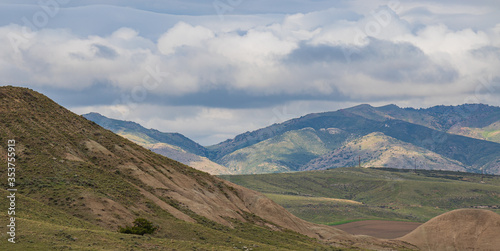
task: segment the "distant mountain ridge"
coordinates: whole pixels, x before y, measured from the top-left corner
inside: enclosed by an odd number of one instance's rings
[[[420,148],[418,156],[412,153],[417,159],[421,159],[420,168],[431,168],[447,170],[464,170],[470,172],[481,172],[500,173],[500,145],[498,139],[500,131],[500,108],[481,104],[456,106],[438,106],[425,109],[400,108],[395,105],[376,107],[361,105],[332,112],[310,114],[251,132],[247,132],[208,148],[212,159],[229,167],[238,172],[249,173],[312,170],[317,166],[318,160],[331,168],[351,165],[355,162],[340,161],[336,163],[329,163],[327,156],[332,161],[346,156],[335,156],[335,153],[342,154],[337,150],[352,141],[374,133],[380,133],[404,144],[409,149]],[[303,156],[295,159],[293,154],[287,153],[288,159],[280,149],[283,143],[273,139],[292,132],[297,132],[306,128],[311,128],[317,138],[323,131],[332,130],[343,132],[346,136],[334,146],[321,139],[324,151],[329,151],[328,155],[319,156],[306,149],[307,139],[302,145],[295,140],[293,148],[302,150],[294,150],[295,156]],[[376,156],[366,155],[361,159],[362,165],[379,164],[387,164],[386,167],[413,168],[414,165],[408,165],[408,152],[401,150],[399,154],[385,155],[386,161],[375,161]],[[379,155],[384,152],[379,149],[371,149]],[[305,161],[305,157],[311,161],[315,160],[316,164]],[[293,166],[298,163],[302,163],[300,167]],[[245,172],[245,166],[251,168]]]
[[[137,123],[129,121],[125,121],[108,118],[96,112],[82,115],[84,117],[113,132],[128,133],[140,136],[143,139],[150,141],[146,143],[164,143],[179,147],[189,152],[204,157],[208,156],[206,148],[179,133],[171,133],[161,132],[155,129],[147,129]]]
[[[379,107],[373,107],[369,105],[361,105],[343,110],[365,117],[369,119],[377,120],[396,119],[424,126],[433,129],[447,132],[454,127],[461,126],[465,127],[482,128],[486,127],[500,120],[500,107],[491,106],[482,104],[466,104],[457,106],[436,106],[424,109],[406,108],[400,108],[395,105],[390,105]]]
[[[82,115],[82,116],[115,133],[124,137],[157,153],[195,168],[215,175],[222,174],[230,174],[227,168],[212,161],[206,158],[207,153],[207,149],[181,134],[177,133],[167,133],[152,129],[147,129],[137,123],[129,121],[125,121],[108,118],[96,112]]]
[[[236,174],[282,172],[323,169],[356,165],[407,168],[435,169],[474,172],[500,173],[500,108],[481,104],[468,104],[457,106],[437,106],[424,109],[402,108],[395,105],[375,107],[365,104],[336,111],[310,114],[239,135],[234,138],[206,148],[179,134],[161,132],[144,128],[136,123],[106,119],[95,114],[85,115],[94,120],[101,120],[101,125],[117,133],[134,140],[139,143],[149,144],[148,148],[178,160],[192,159],[197,153],[227,168],[227,172]],[[160,143],[172,144],[167,147],[153,149],[153,143]],[[379,142],[372,146],[358,143],[361,139],[367,142]],[[186,154],[176,154],[184,150]]]

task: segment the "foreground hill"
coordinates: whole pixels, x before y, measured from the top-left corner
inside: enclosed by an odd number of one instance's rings
[[[422,250],[497,250],[500,246],[500,215],[486,210],[480,210],[462,209],[446,213],[431,220],[420,226],[412,232],[399,239],[415,244]]]
[[[346,248],[389,249],[413,248],[400,241],[381,240],[364,236],[354,236],[331,227],[312,224],[298,218],[261,194],[215,177],[154,153],[115,134],[80,116],[74,114],[42,95],[29,89],[12,87],[0,87],[0,143],[14,138],[17,165],[16,183],[18,203],[16,207],[17,244],[7,244],[6,224],[0,224],[1,245],[15,250],[46,249],[108,249],[119,250],[134,249],[138,250],[205,249],[226,250],[235,248],[244,249],[259,247],[263,249],[304,250],[326,247],[325,244]],[[151,237],[137,237],[116,233],[117,227],[128,225],[137,217],[146,218],[159,226],[159,231]],[[6,163],[7,150],[0,147],[0,162]],[[4,167],[0,171],[0,179],[7,180],[7,171]],[[0,203],[0,208],[8,208],[8,201],[4,198]],[[0,196],[6,198],[8,192],[2,189]],[[1,210],[2,218],[7,219],[7,211]]]
[[[297,216],[308,221],[323,224],[334,225],[355,220],[377,219],[382,220],[397,220],[423,222],[448,211],[460,208],[489,208],[500,213],[500,176],[475,174],[460,172],[419,170],[367,168],[338,168],[321,171],[249,175],[242,175],[220,176],[225,179],[248,188],[261,192]]]
[[[111,119],[97,113],[89,113],[82,116],[113,132],[126,138],[152,151],[200,170],[214,175],[221,174],[230,174],[227,168],[216,163],[206,158],[207,150],[202,146],[179,133],[166,133],[151,129],[147,129],[140,125],[134,122]]]
[[[311,114],[240,135],[234,138],[209,147],[209,158],[226,166],[236,173],[263,173],[305,170],[313,170],[356,165],[369,166],[379,166],[395,168],[412,168],[435,169],[500,174],[500,144],[493,141],[499,132],[495,131],[500,123],[500,108],[481,105],[467,105],[455,107],[435,107],[427,109],[403,109],[393,105],[375,108],[368,105],[362,105],[351,108],[332,112]],[[469,137],[467,130],[477,132],[485,137]]]

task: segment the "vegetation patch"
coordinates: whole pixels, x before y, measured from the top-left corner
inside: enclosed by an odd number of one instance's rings
[[[153,223],[143,218],[136,218],[133,223],[134,225],[132,226],[120,227],[119,231],[120,233],[131,234],[140,235],[149,234],[153,234],[160,227],[153,225]]]

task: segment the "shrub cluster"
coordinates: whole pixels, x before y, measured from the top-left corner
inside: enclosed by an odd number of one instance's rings
[[[153,223],[143,218],[138,218],[133,221],[134,226],[132,226],[120,227],[119,231],[120,233],[131,234],[141,235],[154,233],[158,228],[158,227],[153,225]]]

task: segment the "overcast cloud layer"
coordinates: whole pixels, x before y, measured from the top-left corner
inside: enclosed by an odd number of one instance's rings
[[[115,118],[136,121],[148,127],[170,132],[179,132],[205,145],[214,144],[243,132],[314,112],[335,110],[363,103],[382,105],[393,103],[401,106],[424,107],[441,104],[483,103],[500,106],[500,7],[497,1],[379,1],[307,1],[299,0],[257,1],[241,0],[191,1],[91,1],[45,0],[41,6],[28,1],[3,0],[0,6],[0,83],[33,88],[46,94],[57,102],[80,114],[93,111]]]

